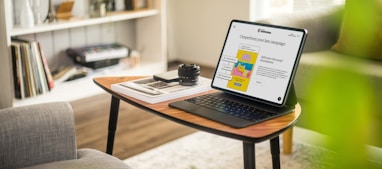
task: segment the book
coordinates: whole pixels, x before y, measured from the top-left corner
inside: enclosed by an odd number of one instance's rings
[[[19,99],[23,99],[25,96],[24,84],[23,71],[24,71],[23,69],[21,57],[20,44],[11,42],[11,46],[12,58],[13,71],[14,89],[14,93],[15,97]]]
[[[116,92],[118,92],[128,96],[130,96],[148,103],[152,104],[161,102],[173,99],[211,90],[211,80],[207,78],[199,76],[198,84],[191,86],[184,86],[179,84],[179,82],[173,82],[167,83],[162,81],[156,80],[152,77],[150,77],[124,82],[113,84],[111,85],[111,89]]]
[[[48,92],[49,91],[49,87],[48,85],[44,67],[40,51],[38,46],[38,42],[36,41],[30,41],[29,43],[31,51],[31,60],[33,68],[35,80],[36,85],[38,94],[43,94]]]
[[[37,95],[35,79],[34,74],[33,67],[31,59],[31,52],[29,43],[22,43],[21,41],[21,55],[24,63],[23,63],[25,67],[26,85],[28,89],[28,93],[25,95],[28,97]]]
[[[40,51],[40,54],[44,69],[45,74],[46,76],[47,83],[50,91],[51,90],[52,90],[54,86],[54,81],[48,64],[47,60],[43,51],[41,47],[41,44],[39,43],[37,43],[38,50]]]
[[[63,66],[61,67],[60,67],[56,70],[55,71],[52,75],[52,77],[55,83],[60,83],[64,82],[72,76],[78,71],[76,67],[74,66]]]

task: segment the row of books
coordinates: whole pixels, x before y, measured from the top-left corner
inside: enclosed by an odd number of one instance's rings
[[[13,70],[14,88],[15,97],[19,99],[23,99],[29,97],[31,97],[49,92],[54,86],[54,82],[46,59],[40,45],[38,41],[31,40],[27,40],[12,38],[11,46]]]

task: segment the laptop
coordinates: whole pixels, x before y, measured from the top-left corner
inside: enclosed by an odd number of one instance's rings
[[[296,102],[290,100],[295,96],[293,88],[293,81],[307,35],[307,30],[299,28],[286,27],[239,20],[231,20],[224,44],[211,83],[212,88],[218,90],[217,92],[196,97],[180,101],[170,103],[169,106],[175,108],[213,120],[236,128],[240,128],[255,124],[293,112],[294,106]]]

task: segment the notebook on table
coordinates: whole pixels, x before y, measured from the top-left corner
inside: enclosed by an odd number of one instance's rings
[[[255,124],[270,119],[293,112],[295,103],[297,103],[287,99],[294,96],[293,83],[294,76],[296,72],[307,34],[305,29],[280,26],[237,20],[232,20],[229,27],[215,72],[211,82],[211,87],[219,91],[215,93],[200,96],[193,98],[175,102],[169,104],[169,106],[183,110],[236,128],[240,128]]]

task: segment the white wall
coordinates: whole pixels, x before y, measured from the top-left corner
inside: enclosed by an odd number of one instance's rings
[[[168,9],[167,7],[168,52],[168,61],[179,60],[189,63],[194,63],[209,66],[216,66],[217,60],[219,57],[229,24],[232,19],[238,19],[249,20],[250,14],[249,10],[250,6],[250,0],[167,0]]]

